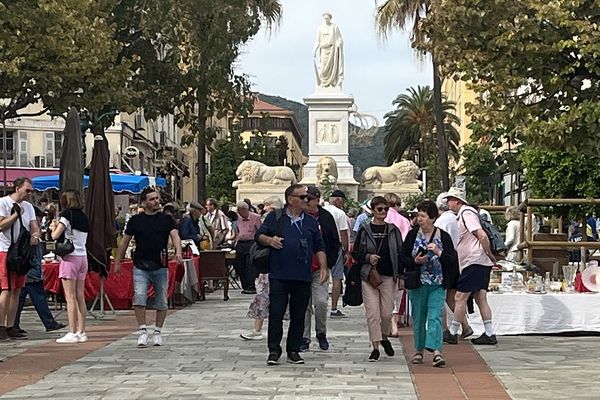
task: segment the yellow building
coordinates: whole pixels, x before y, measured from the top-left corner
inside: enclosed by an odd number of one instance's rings
[[[456,104],[455,113],[459,118],[461,123],[459,127],[457,127],[460,134],[460,141],[459,145],[462,146],[472,141],[471,136],[471,131],[468,126],[472,120],[466,111],[466,105],[469,103],[473,104],[477,101],[475,92],[467,88],[465,81],[456,81],[452,79],[445,79],[442,87],[442,91],[448,101],[454,102]]]

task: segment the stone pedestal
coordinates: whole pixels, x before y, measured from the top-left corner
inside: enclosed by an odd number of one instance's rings
[[[285,191],[289,185],[271,184],[259,183],[261,184],[241,184],[237,187],[236,194],[236,202],[241,201],[246,198],[250,199],[253,205],[261,204],[267,197],[274,196],[278,196],[285,205],[285,200],[284,195]]]
[[[397,195],[402,199],[412,195],[417,195],[423,193],[418,184],[402,184],[400,185],[383,185],[379,188],[371,187],[367,187],[361,186],[358,192],[358,198],[361,202],[365,200],[370,199],[376,196],[383,196],[388,193],[393,193]]]
[[[349,149],[348,126],[349,114],[354,104],[354,98],[337,90],[328,90],[320,88],[313,94],[303,100],[309,109],[309,160],[303,168],[303,178],[300,184],[315,185],[317,164],[322,156],[328,156],[334,159],[337,165],[337,186],[341,189],[346,191],[348,195],[356,199],[358,195],[358,183],[354,178],[354,170],[349,161]]]

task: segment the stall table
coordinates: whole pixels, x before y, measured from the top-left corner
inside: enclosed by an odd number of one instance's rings
[[[132,307],[133,293],[133,264],[132,260],[123,260],[121,263],[121,273],[118,275],[114,273],[110,273],[104,284],[104,291],[116,309],[128,309]],[[192,260],[184,260],[183,265],[179,265],[173,260],[168,263],[169,272],[169,276],[167,296],[171,300],[175,292],[176,282],[180,283],[180,291],[183,296],[190,300],[195,300],[192,289],[198,292],[198,275],[199,269],[197,256]],[[58,277],[59,271],[59,261],[43,262],[44,286],[46,291],[57,294],[62,295],[63,293],[62,283]],[[86,300],[94,300],[99,293],[100,281],[100,275],[96,272],[89,272],[86,277],[84,288]],[[153,288],[149,289],[149,297],[153,297],[154,293]]]
[[[540,294],[518,293],[488,293],[488,302],[492,311],[492,322],[496,335],[537,334],[546,334],[583,331],[590,332],[600,332],[600,293],[556,293]],[[478,309],[475,305],[475,314],[469,315],[469,323],[477,336],[484,332],[482,321]]]

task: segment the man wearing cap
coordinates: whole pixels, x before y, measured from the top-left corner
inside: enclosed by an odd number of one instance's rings
[[[496,262],[490,246],[489,240],[480,223],[478,213],[473,207],[468,206],[464,192],[453,186],[444,197],[447,201],[449,209],[457,215],[458,229],[458,238],[457,251],[459,259],[460,275],[457,285],[457,291],[455,297],[454,319],[449,328],[450,333],[447,338],[447,343],[458,343],[458,331],[461,325],[465,325],[467,301],[472,292],[480,311],[486,331],[480,337],[471,340],[473,344],[493,345],[497,343],[496,337],[493,331],[492,322],[492,313],[487,300],[487,293],[492,267]]]
[[[330,347],[326,336],[327,330],[326,324],[327,320],[328,296],[328,282],[321,282],[319,268],[320,268],[319,261],[315,255],[312,260],[312,269],[313,277],[311,287],[311,299],[305,315],[304,332],[301,347],[301,351],[305,351],[309,349],[311,333],[311,322],[313,312],[315,317],[316,337],[318,341],[320,349],[326,351]],[[333,216],[319,204],[321,194],[318,188],[310,185],[307,189],[308,200],[307,213],[317,220],[324,243],[328,267],[331,268],[336,263],[341,246],[337,227]]]
[[[261,220],[259,215],[249,210],[249,206],[244,200],[236,204],[238,216],[237,224],[235,229],[236,237],[236,242],[235,246],[236,252],[235,268],[241,282],[243,294],[256,294],[256,287],[255,285],[256,273],[250,261],[249,255],[251,246],[254,241],[254,237],[261,225]]]
[[[341,245],[337,259],[331,270],[332,280],[333,282],[331,295],[332,299],[330,317],[335,318],[343,318],[347,316],[337,309],[338,302],[341,295],[342,285],[342,280],[344,276],[344,268],[348,256],[349,244],[349,234],[348,217],[342,209],[343,204],[346,197],[343,191],[336,189],[331,194],[329,198],[329,204],[324,205],[324,209],[331,213],[335,221],[339,234]]]

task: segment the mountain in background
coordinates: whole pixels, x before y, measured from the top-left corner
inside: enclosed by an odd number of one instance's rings
[[[373,137],[372,141],[365,146],[356,146],[352,144],[352,140],[350,140],[349,155],[349,161],[354,167],[354,175],[356,180],[359,181],[363,170],[374,165],[386,165],[384,154],[384,147],[383,143],[385,135],[383,127],[380,127]],[[271,104],[294,112],[299,126],[302,139],[302,143],[301,147],[304,155],[308,155],[308,107],[304,104],[281,97],[259,93],[259,98],[264,101]]]

